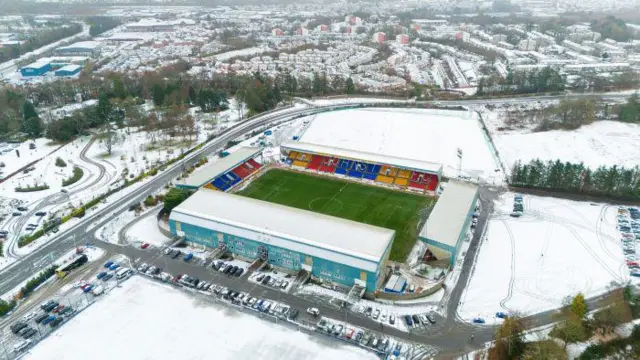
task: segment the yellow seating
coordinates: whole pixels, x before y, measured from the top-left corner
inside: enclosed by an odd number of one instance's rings
[[[403,178],[408,179],[411,175],[411,171],[402,169],[398,171],[397,177],[399,178]]]
[[[393,183],[393,178],[388,176],[380,175],[379,174],[376,178],[376,181],[379,182],[391,184]]]
[[[299,160],[305,162],[309,162],[311,160],[312,156],[309,154],[303,153],[299,153],[299,157],[298,155],[297,160]]]
[[[382,166],[379,172],[380,176],[381,175],[392,177],[395,177],[397,173],[398,169],[396,168],[386,166]]]
[[[289,158],[292,159],[296,159],[299,154],[299,153],[295,151],[291,151],[289,154]]]
[[[307,167],[308,163],[303,161],[295,160],[294,162],[293,160],[292,166],[297,166],[305,168]]]
[[[408,184],[408,179],[405,178],[401,178],[399,177],[395,179],[395,183],[396,185],[405,186]]]
[[[207,183],[204,187],[208,189],[215,190],[219,190],[215,187],[214,187],[212,183]]]

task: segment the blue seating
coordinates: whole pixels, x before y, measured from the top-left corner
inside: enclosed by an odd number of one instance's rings
[[[365,179],[374,180],[376,179],[377,175],[376,173],[364,173],[364,174],[363,178]]]
[[[212,183],[215,187],[223,191],[226,191],[230,186],[220,177],[219,177],[215,179],[214,180]]]
[[[370,164],[370,168],[368,165],[367,172],[375,174],[378,174],[381,168],[381,165],[376,165]]]
[[[348,171],[348,176],[356,178],[362,178],[363,174],[362,172],[357,171],[353,170],[349,170],[351,171]]]
[[[354,162],[350,160],[340,159],[338,164],[337,168],[345,169],[346,170],[350,169],[353,163]]]
[[[233,186],[238,183],[243,179],[231,172],[229,172],[222,176],[226,178],[225,180],[228,182],[229,186]]]
[[[347,169],[346,168],[342,168],[338,167],[338,169],[337,167],[334,173],[337,174],[346,175],[347,171]]]

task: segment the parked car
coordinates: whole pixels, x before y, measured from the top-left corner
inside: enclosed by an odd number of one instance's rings
[[[418,316],[415,313],[413,316],[412,314],[412,319],[415,325],[420,325],[420,321]]]
[[[100,279],[105,278],[103,277],[107,275],[107,272],[101,272],[97,274],[96,277],[98,279]]]
[[[37,332],[38,331],[32,328],[28,328],[21,336],[25,339],[29,339],[34,336]]]
[[[234,271],[234,275],[235,277],[239,277],[243,274],[244,270],[244,269],[239,267]]]
[[[113,264],[115,262],[111,261],[107,261],[104,265],[104,268],[110,268]]]
[[[113,277],[113,273],[111,272],[107,272],[106,275],[103,276],[101,280],[103,281],[107,281]]]
[[[10,326],[10,329],[12,333],[17,334],[22,330],[27,327],[27,324],[21,321],[18,321]]]
[[[435,317],[433,315],[429,314],[430,315],[426,315],[426,317],[431,324],[436,324]]]
[[[183,259],[185,262],[189,262],[193,257],[193,254],[189,252],[189,253],[186,254]]]
[[[148,248],[150,244],[145,242],[146,243],[142,243],[141,245],[141,249],[146,249]]]
[[[281,285],[281,289],[286,289],[289,284],[289,281],[285,280],[284,280]]]
[[[404,315],[405,321],[408,326],[413,326],[413,321],[410,315],[405,315],[405,317]]]
[[[27,340],[20,342],[14,345],[13,350],[14,353],[19,353],[23,351],[29,347],[31,343],[31,342],[28,338]]]
[[[167,249],[163,250],[163,254],[165,255],[169,255],[173,252],[171,248],[165,248]]]
[[[45,319],[42,321],[42,325],[46,325],[50,323],[51,321],[55,320],[56,316],[55,315],[51,315],[49,316]]]
[[[376,309],[373,314],[373,319],[376,320],[377,320],[380,314],[380,310],[378,309]]]
[[[113,263],[113,264],[109,266],[109,269],[113,271],[119,268],[120,266],[119,264],[115,263]]]
[[[60,304],[56,301],[50,300],[50,301],[42,305],[41,307],[45,312],[49,312],[58,306]]]
[[[485,320],[481,318],[475,317],[477,318],[473,318],[473,323],[480,324],[484,324],[485,322]]]
[[[64,318],[60,316],[58,316],[49,323],[49,325],[51,328],[55,328],[57,326],[61,323],[63,322]]]
[[[497,312],[496,315],[497,318],[499,318],[503,319],[508,318],[508,314],[503,312]]]
[[[181,251],[176,249],[172,254],[171,257],[173,259],[175,259],[183,254],[182,253]]]
[[[308,308],[307,311],[307,313],[313,316],[318,316],[319,314],[319,310],[316,308]]]
[[[46,215],[47,213],[43,211],[39,211],[35,213],[35,216],[41,217]]]
[[[392,326],[395,322],[395,317],[396,316],[392,315],[389,318],[389,322]]]
[[[265,285],[271,280],[271,277],[268,275],[266,275],[261,282],[264,286]]]
[[[266,274],[260,274],[256,277],[256,281],[259,282],[260,282],[264,279],[265,275]]]

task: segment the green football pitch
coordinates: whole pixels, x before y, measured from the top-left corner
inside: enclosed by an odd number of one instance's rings
[[[339,179],[316,176],[277,169],[272,169],[253,181],[248,187],[238,192],[239,195],[351,220],[394,230],[396,232],[390,256],[391,260],[398,261],[404,261],[410,252],[419,232],[417,226],[421,212],[424,216],[428,215],[425,211],[432,208],[434,199],[423,196],[345,181]]]

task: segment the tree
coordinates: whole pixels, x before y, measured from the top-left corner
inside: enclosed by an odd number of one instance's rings
[[[574,315],[579,319],[584,319],[587,313],[587,305],[586,305],[584,296],[582,293],[578,293],[572,300],[570,306],[570,312]]]
[[[533,342],[527,344],[525,352],[523,356],[523,360],[537,360],[542,359],[565,360],[568,358],[566,350],[552,340],[545,340],[541,341]]]
[[[37,113],[33,104],[29,101],[25,101],[22,108],[23,120],[21,130],[35,138],[41,134],[42,130],[42,123],[40,118]]]
[[[564,343],[565,350],[569,343],[575,343],[587,340],[589,336],[584,321],[578,318],[573,313],[565,314],[566,319],[558,323],[549,334],[552,336],[561,339]]]
[[[595,313],[593,322],[595,327],[601,330],[602,334],[605,335],[612,333],[615,327],[632,319],[631,310],[625,302],[619,299],[611,305]]]
[[[111,156],[113,148],[123,140],[119,133],[113,129],[110,123],[106,123],[101,134],[100,133],[101,139],[101,145],[107,152]]]
[[[113,107],[107,93],[104,92],[99,94],[98,103],[96,109],[96,114],[98,125],[101,125],[110,122],[113,110]]]
[[[619,106],[618,109],[618,114],[620,121],[637,123],[640,122],[640,105],[639,96],[637,92],[627,99],[627,103]]]
[[[167,193],[164,197],[164,211],[168,213],[174,208],[181,204],[185,200],[194,192],[184,189],[173,187]]]
[[[493,346],[489,349],[488,356],[489,360],[516,359],[520,357],[524,351],[525,345],[522,337],[522,333],[525,328],[523,320],[515,315],[506,319],[505,320],[495,333]]]
[[[351,77],[349,77],[346,81],[346,93],[350,95],[355,93],[355,86],[353,81]]]

